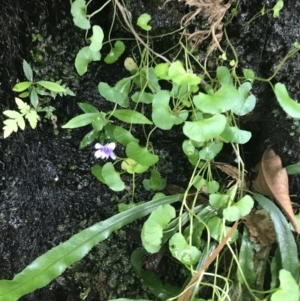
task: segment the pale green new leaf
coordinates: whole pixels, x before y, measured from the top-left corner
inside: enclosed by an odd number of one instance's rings
[[[3,127],[4,133],[3,137],[6,138],[12,134],[13,132],[17,132],[18,128],[17,121],[13,119],[6,119],[8,120],[4,120],[4,122],[2,122],[6,125]]]
[[[17,103],[18,108],[22,114],[26,114],[30,112],[30,106],[26,103],[24,102],[20,99],[16,97],[15,99],[16,105]]]
[[[9,117],[10,118],[14,119],[18,118],[21,114],[19,112],[11,110],[5,110],[7,111],[3,111],[3,114]]]
[[[86,73],[88,64],[93,61],[98,61],[101,59],[101,55],[99,51],[95,52],[91,50],[89,46],[85,46],[87,47],[84,47],[77,53],[75,61],[75,66],[77,71],[80,76]]]
[[[134,160],[130,158],[127,158],[123,160],[121,164],[121,168],[127,172],[127,173],[132,174],[137,173],[142,173],[149,169],[149,166],[143,166],[138,163]]]
[[[87,19],[86,14],[86,2],[83,0],[76,0],[72,3],[71,8],[71,13],[73,17],[73,21],[75,25],[82,29],[84,29],[86,30],[90,28],[90,21]]]
[[[282,0],[278,0],[274,7],[273,8],[273,16],[274,18],[278,18],[279,16],[279,14],[282,9],[284,5],[284,1]]]
[[[253,70],[251,69],[243,69],[243,74],[246,79],[247,80],[251,82],[252,84],[255,78],[255,74]]]
[[[161,246],[163,234],[163,229],[168,225],[171,220],[175,218],[176,214],[175,208],[168,204],[159,206],[159,207],[153,211],[147,220],[144,224],[142,228],[141,239],[142,237],[142,243],[145,249],[150,253],[154,253],[158,252]]]
[[[20,82],[14,86],[12,90],[16,92],[21,92],[29,88],[32,84],[32,82],[30,81],[26,81],[24,82]]]
[[[97,25],[94,25],[92,29],[93,31],[93,35],[89,38],[91,41],[90,47],[89,45],[91,51],[95,52],[100,51],[102,47],[102,43],[103,41],[104,35],[103,31],[101,27]]]
[[[146,31],[149,31],[153,28],[147,23],[151,20],[151,16],[149,14],[145,13],[141,15],[138,19],[137,24],[138,26]]]
[[[40,119],[39,115],[37,113],[34,109],[31,109],[30,112],[25,115],[25,117],[29,122],[32,129],[35,129],[37,124],[37,121],[41,120]]]
[[[17,123],[20,129],[21,128],[23,131],[25,128],[25,121],[22,115],[21,115],[17,118],[16,119]]]
[[[201,78],[195,74],[192,73],[192,71],[186,71],[184,67],[183,66],[182,62],[178,61],[175,61],[169,66],[168,73],[169,78],[175,83],[179,85],[197,85],[201,82]]]
[[[134,207],[96,224],[76,234],[66,241],[55,247],[35,260],[21,272],[15,276],[13,280],[0,280],[0,301],[16,301],[22,296],[45,286],[60,275],[70,266],[81,259],[98,243],[108,238],[111,233],[132,222],[153,212],[157,207],[161,205],[173,203],[181,200],[182,195],[174,195],[154,200]]]
[[[294,118],[300,118],[300,105],[291,98],[290,97],[286,88],[284,84],[280,83],[276,83],[274,91],[278,101],[283,110],[290,116]]]

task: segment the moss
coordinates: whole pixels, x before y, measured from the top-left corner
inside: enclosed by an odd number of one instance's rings
[[[153,296],[143,285],[133,270],[130,261],[130,256],[132,249],[132,247],[126,238],[120,233],[116,233],[110,238],[98,245],[81,261],[72,267],[73,272],[75,272],[75,278],[77,283],[81,288],[82,297],[88,295],[87,300],[91,300],[96,296],[100,296],[100,300],[106,299],[122,298],[147,298],[151,299]]]

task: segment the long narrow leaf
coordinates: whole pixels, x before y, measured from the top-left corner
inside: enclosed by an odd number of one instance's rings
[[[298,259],[298,255],[297,246],[291,230],[289,225],[285,217],[274,203],[270,200],[262,195],[258,194],[254,194],[255,199],[268,213],[274,225],[275,232],[281,256],[282,268],[288,271],[292,274],[297,282],[299,278],[299,270],[300,264]]]
[[[15,301],[22,296],[45,286],[65,271],[69,266],[83,258],[89,252],[93,246],[106,239],[113,232],[141,217],[148,215],[157,207],[161,205],[173,203],[181,199],[183,195],[174,195],[165,197],[145,203],[118,214],[104,221],[98,223],[76,234],[66,241],[55,247],[35,260],[21,272],[15,276],[13,280],[0,280],[0,301]]]

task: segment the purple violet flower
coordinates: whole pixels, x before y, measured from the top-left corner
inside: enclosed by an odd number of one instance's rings
[[[116,143],[112,142],[105,145],[101,145],[100,143],[96,143],[95,146],[95,147],[97,150],[94,155],[98,160],[98,158],[105,159],[111,158],[111,159],[115,160],[116,158],[115,154],[113,152],[116,146]]]

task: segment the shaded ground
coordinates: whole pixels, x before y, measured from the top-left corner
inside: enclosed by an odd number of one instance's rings
[[[10,279],[38,256],[85,227],[110,216],[116,212],[116,205],[127,197],[122,194],[112,194],[109,190],[94,179],[90,173],[91,166],[95,163],[92,148],[79,152],[78,147],[81,138],[88,130],[75,130],[70,133],[62,130],[55,136],[51,124],[44,123],[35,130],[26,130],[0,142],[1,197],[0,202],[0,278]],[[2,0],[3,13],[0,18],[1,32],[0,53],[3,63],[0,67],[1,86],[0,91],[2,110],[13,107],[14,94],[10,90],[18,78],[23,79],[21,62],[24,57],[42,71],[42,75],[62,77],[77,94],[76,98],[57,99],[56,103],[59,126],[78,112],[76,101],[88,101],[98,106],[103,104],[96,88],[100,79],[115,82],[120,75],[121,64],[112,69],[101,67],[93,78],[86,76],[81,81],[74,71],[73,62],[77,47],[72,46],[73,37],[77,35],[77,31],[64,26],[64,20],[70,21],[68,7],[59,0],[46,2],[18,1],[14,5]],[[77,269],[68,271],[48,286],[20,299],[36,301],[46,299],[50,301],[70,300],[80,300],[80,294],[88,294],[87,300],[105,300],[111,292],[124,297],[147,297],[138,279],[133,274],[128,262],[133,245],[118,234],[93,251]],[[285,7],[279,19],[274,19],[271,13],[256,20],[249,26],[244,26],[245,20],[249,20],[264,4],[268,7],[272,7],[276,1],[263,1],[258,0],[240,4],[239,14],[228,29],[229,36],[238,53],[241,68],[252,68],[259,77],[268,77],[273,67],[288,51],[300,36],[299,27],[300,4],[293,0],[285,1]],[[278,105],[270,88],[265,84],[256,84],[253,93],[257,96],[258,104],[253,114],[240,122],[244,129],[251,130],[254,136],[251,141],[244,149],[248,169],[254,168],[267,144],[271,144],[281,156],[284,164],[299,162],[299,121],[287,118]],[[178,152],[180,157],[181,146],[178,138],[171,139],[164,137],[164,132],[158,132],[156,136],[164,150],[165,154],[171,153],[172,157],[166,155],[164,176],[178,183],[185,182],[185,161],[173,156]],[[293,97],[298,98],[299,54],[288,61],[276,78],[285,84]],[[133,4],[131,8],[145,11],[161,4],[154,1],[152,7],[142,1]],[[157,28],[165,30],[165,23],[160,23],[163,18],[172,27],[176,22],[172,19],[161,17],[158,13],[155,17],[158,22]],[[32,42],[31,33],[42,33],[47,43]],[[293,177],[291,187],[291,193],[299,195],[298,178]],[[100,279],[104,279],[99,286],[92,287],[91,292],[87,293],[85,288],[91,281],[99,283]],[[140,194],[140,198],[150,198],[145,194]],[[34,49],[33,60],[30,54],[30,49]],[[182,4],[176,11],[182,13]],[[38,54],[43,55],[40,62]],[[102,265],[94,264],[94,260]],[[174,4],[170,4],[173,10]]]

